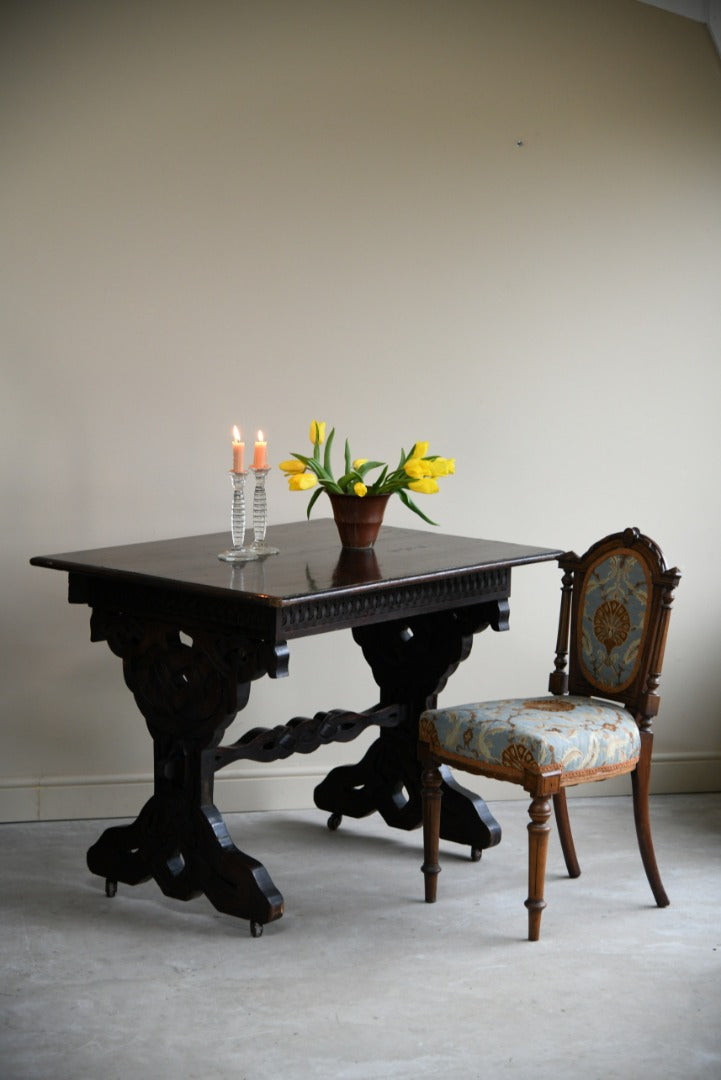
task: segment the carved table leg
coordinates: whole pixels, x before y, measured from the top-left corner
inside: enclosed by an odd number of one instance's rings
[[[87,863],[90,871],[106,879],[112,893],[117,882],[135,885],[152,877],[165,895],[187,901],[204,893],[217,910],[247,919],[262,925],[280,917],[283,912],[283,899],[262,864],[234,846],[220,812],[212,803],[198,803],[182,782],[177,786],[165,776],[156,776],[156,790],[133,824],[108,828],[88,852]],[[186,759],[186,772],[190,774],[199,768],[199,763]]]
[[[253,932],[283,915],[283,899],[262,864],[235,847],[213,799],[214,753],[222,735],[249,696],[249,672],[254,679],[265,671],[246,643],[236,638],[196,631],[189,644],[182,642],[178,631],[167,625],[97,611],[92,615],[93,640],[107,639],[112,651],[123,658],[125,678],[147,723],[154,742],[154,793],[133,824],[108,828],[87,853],[88,869],[105,878],[107,895],[113,895],[118,881],[133,885],[153,877],[165,895],[184,901],[204,894],[218,911],[250,920]]]
[[[390,826],[407,830],[418,828],[422,822],[421,771],[417,755],[418,718],[423,710],[435,706],[436,697],[460,662],[469,655],[474,634],[491,625],[502,629],[507,609],[505,600],[464,609],[421,616],[358,628],[353,632],[381,690],[381,705],[397,703],[403,707],[405,719],[396,727],[382,730],[359,764],[334,768],[315,790],[314,797],[317,807],[331,812],[334,822],[343,814],[358,818],[377,811]],[[460,786],[444,766],[441,820],[441,837],[470,846],[474,853],[499,843],[502,831],[482,799]]]

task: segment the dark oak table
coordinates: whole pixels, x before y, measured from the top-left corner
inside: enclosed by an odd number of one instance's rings
[[[154,793],[132,824],[108,828],[87,854],[89,870],[105,878],[107,895],[113,895],[119,881],[132,885],[153,877],[166,895],[183,900],[204,894],[218,910],[250,920],[253,934],[283,914],[283,899],[262,863],[235,847],[213,799],[214,774],[240,758],[266,762],[316,750],[321,744],[351,740],[370,725],[377,725],[380,733],[359,764],[334,768],[314,791],[316,806],[330,812],[329,827],[337,827],[343,815],[359,818],[377,810],[389,826],[412,830],[421,824],[420,774],[416,754],[417,721],[422,710],[432,706],[451,673],[469,654],[474,634],[488,627],[507,630],[512,567],[556,559],[558,550],[384,526],[374,551],[341,550],[333,521],[317,520],[270,527],[267,538],[281,553],[234,567],[217,559],[227,544],[226,533],[35,557],[31,564],[69,572],[69,601],[91,606],[91,641],[104,641],[123,662],[124,678],[148,726],[154,744]],[[335,709],[272,728],[253,728],[229,745],[221,745],[225,731],[248,700],[252,681],[266,675],[275,678],[288,674],[289,642],[296,638],[350,628],[379,686],[379,702],[363,712]],[[469,846],[474,857],[500,840],[500,828],[480,798],[460,787],[446,772],[441,836]]]

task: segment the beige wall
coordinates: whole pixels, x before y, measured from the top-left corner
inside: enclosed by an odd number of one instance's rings
[[[274,461],[301,447],[313,415],[334,423],[359,455],[389,457],[419,437],[458,460],[457,474],[431,504],[445,531],[580,549],[608,531],[638,523],[685,572],[671,626],[657,739],[656,790],[718,788],[721,736],[718,682],[719,406],[721,402],[721,64],[704,26],[629,0],[351,2],[27,3],[4,3],[0,36],[2,471],[3,489],[0,818],[129,815],[149,788],[150,742],[109,649],[89,643],[88,610],[67,605],[65,576],[27,566],[30,555],[226,528],[228,512],[228,431],[234,422],[267,428]],[[515,573],[511,633],[481,636],[444,700],[543,690],[555,642],[557,571],[547,565]],[[310,709],[372,704],[375,689],[349,634],[294,643],[289,680],[255,684],[242,724],[274,724]],[[330,763],[358,757],[360,742],[275,766],[231,770],[217,788],[223,809],[310,805],[312,786]],[[268,490],[273,521],[302,517],[306,504],[275,475]],[[391,524],[416,524],[398,503],[388,514]]]

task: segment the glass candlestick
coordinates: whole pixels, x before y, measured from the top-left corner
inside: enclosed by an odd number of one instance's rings
[[[229,562],[243,562],[259,557],[248,547],[244,547],[246,524],[245,491],[245,481],[248,473],[244,471],[236,472],[231,470],[230,474],[233,487],[233,493],[231,513],[231,534],[233,547],[219,554],[217,558]]]
[[[258,556],[277,554],[280,550],[266,542],[267,515],[266,476],[270,471],[270,467],[259,467],[251,466],[255,479],[255,486],[253,502],[253,516],[254,538],[249,550]]]

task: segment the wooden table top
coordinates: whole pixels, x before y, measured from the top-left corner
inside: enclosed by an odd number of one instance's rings
[[[354,593],[461,576],[473,572],[500,569],[552,560],[562,554],[561,550],[501,541],[454,536],[432,531],[384,526],[374,548],[366,552],[341,548],[333,519],[320,519],[270,526],[266,539],[280,549],[278,554],[233,566],[218,559],[218,553],[229,546],[226,532],[33,557],[31,564],[87,576],[195,592],[223,594],[274,607],[327,594]]]

